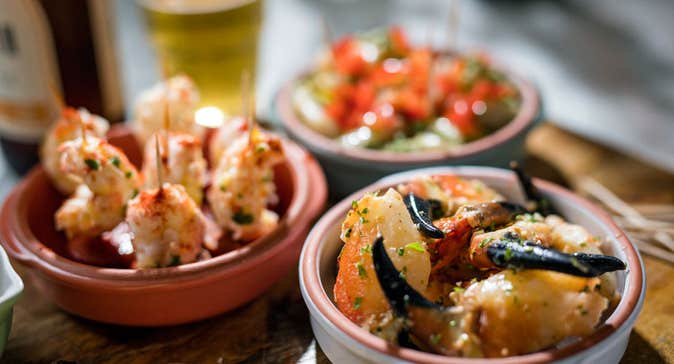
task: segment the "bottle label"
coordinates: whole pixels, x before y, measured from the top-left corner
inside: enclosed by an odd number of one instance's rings
[[[0,134],[18,141],[33,142],[40,139],[48,126],[58,115],[58,102],[54,92],[61,89],[57,61],[48,22],[40,5],[35,0],[3,0],[0,9]]]

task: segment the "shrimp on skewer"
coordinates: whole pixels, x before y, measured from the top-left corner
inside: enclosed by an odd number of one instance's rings
[[[222,227],[231,231],[234,239],[248,241],[258,238],[268,232],[276,226],[279,217],[272,211],[267,209],[266,206],[277,202],[273,177],[273,167],[282,161],[284,157],[282,146],[279,139],[256,128],[252,128],[247,134],[240,137],[224,152],[217,167],[213,173],[211,186],[207,192],[207,198],[214,214],[217,223]]]
[[[47,132],[43,143],[40,149],[40,154],[43,166],[45,171],[59,191],[66,195],[72,194],[82,182],[80,178],[74,175],[61,172],[60,165],[60,154],[58,150],[60,145],[64,142],[74,140],[81,136],[82,128],[88,136],[103,138],[109,128],[109,122],[102,117],[91,114],[84,108],[76,109],[68,107],[62,110],[61,117],[53,123]]]
[[[93,237],[111,229],[121,222],[124,218],[127,201],[138,192],[141,182],[138,172],[122,151],[103,140],[93,137],[85,137],[66,142],[59,147],[61,172],[79,178],[83,184],[78,187],[74,195],[66,201],[57,211],[55,217],[57,229],[64,231],[70,240],[76,237]]]
[[[199,93],[193,81],[185,75],[178,75],[160,83],[142,93],[135,106],[134,127],[139,138],[143,143],[147,142],[153,134],[163,128],[165,116],[165,106],[167,102],[170,106],[170,117],[171,121],[170,131],[174,131],[191,134],[201,139],[203,135],[203,128],[196,124],[194,118],[195,109],[199,101]]]
[[[203,156],[201,141],[193,135],[174,132],[158,132],[153,140],[146,142],[144,153],[143,172],[146,188],[158,185],[156,168],[157,168],[155,148],[157,138],[162,149],[168,147],[168,151],[163,149],[161,155],[162,161],[161,165],[163,177],[165,182],[182,185],[190,197],[200,206],[203,200],[203,190],[207,181],[207,163]]]
[[[129,202],[126,219],[134,235],[132,242],[136,256],[138,268],[149,268],[173,266],[184,264],[196,261],[201,253],[207,227],[202,212],[183,186],[178,184],[163,183],[162,187],[143,191]]]

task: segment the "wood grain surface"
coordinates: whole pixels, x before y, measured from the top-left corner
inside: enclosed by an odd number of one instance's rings
[[[129,328],[96,323],[67,314],[41,297],[31,281],[26,281],[26,290],[15,307],[13,327],[6,350],[0,362],[5,363],[204,363],[254,362],[287,363],[325,363],[329,362],[314,340],[309,323],[308,313],[300,295],[296,272],[292,272],[263,296],[233,312],[200,322],[169,328]],[[530,173],[572,187],[580,176],[591,176],[629,202],[674,204],[674,176],[653,167],[549,125],[542,125],[531,134],[526,142],[530,155],[524,166]],[[645,256],[647,279],[646,300],[622,363],[674,363],[674,267],[655,258]]]

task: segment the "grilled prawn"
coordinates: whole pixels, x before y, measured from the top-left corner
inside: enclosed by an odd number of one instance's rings
[[[63,110],[60,118],[53,123],[47,132],[43,143],[40,149],[40,155],[43,168],[54,184],[55,187],[63,194],[68,195],[72,194],[82,182],[80,178],[74,175],[61,172],[60,165],[60,154],[58,150],[60,145],[64,142],[74,140],[82,136],[82,131],[88,136],[103,138],[109,128],[108,121],[101,117],[96,115],[90,114],[87,110],[82,108],[78,109],[68,107]]]
[[[240,136],[223,154],[212,176],[212,183],[207,193],[207,198],[217,222],[220,226],[232,232],[233,239],[247,241],[255,239],[270,231],[277,224],[278,216],[272,211],[266,208],[270,204],[278,202],[273,181],[273,167],[282,161],[284,156],[280,140],[273,136],[258,129],[254,129],[244,135]]]
[[[143,172],[146,188],[157,186],[156,140],[159,139],[162,170],[161,174],[166,182],[182,185],[190,197],[200,206],[203,199],[203,190],[207,180],[207,163],[203,156],[201,141],[193,135],[174,132],[161,132],[157,132],[157,138],[153,138],[146,143],[144,153]],[[168,150],[164,150],[167,146]]]
[[[203,128],[196,124],[194,118],[195,109],[199,101],[199,93],[193,81],[185,75],[178,75],[160,83],[142,93],[135,106],[134,127],[141,141],[147,142],[153,134],[164,127],[166,107],[170,110],[169,119],[171,120],[170,131],[189,133],[201,138],[203,133]]]
[[[66,175],[72,175],[82,181],[73,196],[64,202],[55,215],[57,230],[64,230],[69,239],[77,237],[93,237],[113,228],[124,219],[126,204],[129,199],[138,192],[141,182],[138,172],[122,151],[103,140],[88,136],[86,139],[80,138],[63,143],[59,148],[60,158],[60,171]]]

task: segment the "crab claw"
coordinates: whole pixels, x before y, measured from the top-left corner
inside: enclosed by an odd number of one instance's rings
[[[507,236],[490,244],[487,248],[486,255],[496,267],[506,268],[550,270],[581,277],[595,277],[608,272],[627,269],[625,263],[616,257],[604,255],[580,253],[568,254],[537,244],[532,241],[523,241],[516,238],[510,240]]]
[[[530,176],[526,174],[516,161],[510,161],[510,168],[516,175],[528,201],[535,204],[534,210],[540,213],[544,216],[552,215],[553,214],[561,216],[555,208],[551,204],[549,200],[545,198],[533,184]]]
[[[378,280],[387,300],[397,316],[407,318],[405,330],[415,337],[422,347],[430,351],[447,355],[458,356],[463,352],[480,350],[476,347],[472,347],[466,343],[462,336],[462,321],[466,315],[461,307],[444,307],[431,302],[409,285],[390,259],[385,249],[381,234],[375,241],[372,248],[374,267]]]
[[[411,193],[406,195],[405,195],[403,200],[412,220],[417,227],[418,230],[425,236],[430,238],[439,239],[444,237],[443,231],[438,228],[433,224],[431,212],[432,203]]]

